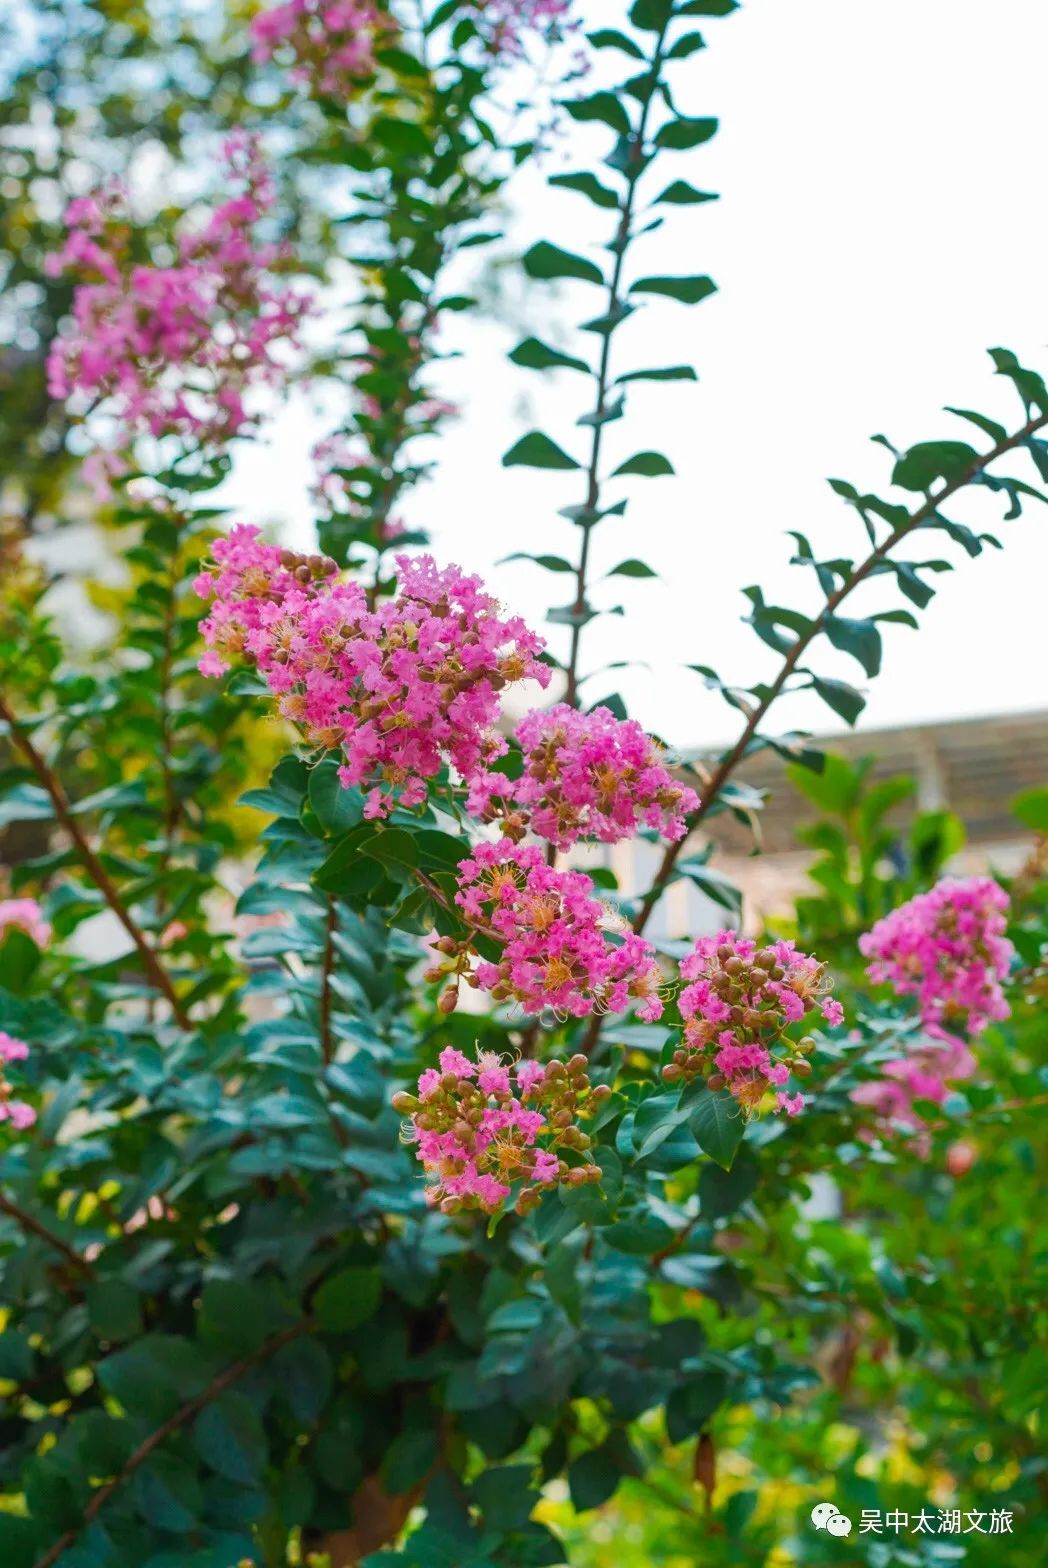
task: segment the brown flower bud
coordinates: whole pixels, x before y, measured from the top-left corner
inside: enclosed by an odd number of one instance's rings
[[[442,993],[438,1001],[438,1010],[443,1014],[448,1015],[454,1012],[458,1004],[458,987],[449,985]]]

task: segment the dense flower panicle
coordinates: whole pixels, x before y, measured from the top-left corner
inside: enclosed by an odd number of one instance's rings
[[[873,982],[890,984],[900,995],[914,995],[924,1025],[971,1035],[981,1033],[991,1021],[1006,1018],[1010,1011],[1001,989],[1015,949],[1005,935],[1009,895],[990,877],[948,878],[894,910],[858,940],[861,953],[870,960],[866,971]]]
[[[251,20],[252,58],[256,63],[285,58],[290,62],[289,77],[297,84],[324,96],[346,99],[358,91],[362,80],[375,73],[375,48],[394,27],[392,18],[364,0],[287,0],[282,4],[260,12]]]
[[[427,1069],[418,1079],[418,1096],[402,1093],[393,1097],[394,1108],[411,1115],[406,1137],[414,1144],[429,1181],[427,1200],[449,1214],[472,1208],[494,1213],[501,1209],[516,1184],[522,1183],[516,1202],[517,1212],[526,1213],[539,1199],[542,1189],[558,1185],[577,1186],[601,1180],[601,1171],[590,1156],[590,1140],[579,1125],[611,1094],[605,1086],[590,1087],[585,1056],[577,1055],[566,1064],[556,1060],[544,1065],[524,1059],[511,1068],[495,1052],[480,1052],[473,1061],[450,1046],[439,1054],[439,1067]]]
[[[430,557],[397,557],[398,593],[372,610],[360,585],[338,579],[334,563],[321,556],[302,556],[262,542],[255,528],[242,525],[214,545],[214,565],[197,577],[196,592],[213,602],[201,628],[210,651],[199,661],[203,674],[221,675],[230,658],[243,656],[263,673],[284,717],[298,725],[312,746],[343,753],[342,783],[368,788],[367,816],[384,817],[397,805],[414,806],[425,800],[428,782],[448,763],[465,777],[500,754],[506,744],[493,728],[500,710],[500,691],[527,677],[547,685],[550,671],[537,657],[544,644],[518,617],[505,618],[478,578],[465,575],[455,566],[439,570]]]
[[[51,939],[51,925],[45,920],[39,903],[33,898],[17,898],[0,901],[0,941],[2,941],[6,931],[13,928],[23,930],[39,948],[45,947]]]
[[[460,865],[456,901],[468,920],[498,936],[505,946],[499,963],[478,962],[466,979],[470,985],[489,991],[496,1000],[517,1000],[528,1015],[548,1010],[579,1018],[594,1011],[623,1013],[635,1001],[639,1017],[651,1022],[661,1017],[663,979],[652,944],[629,931],[616,941],[606,929],[616,918],[595,896],[592,880],[582,872],[558,870],[549,866],[538,846],[518,846],[505,837],[496,844],[481,844]]]
[[[780,940],[761,948],[729,929],[714,936],[701,938],[680,966],[681,976],[687,983],[678,1000],[684,1024],[683,1042],[663,1070],[663,1078],[671,1084],[704,1076],[712,1090],[728,1089],[746,1114],[752,1114],[770,1092],[775,1091],[774,1109],[794,1116],[804,1108],[803,1095],[784,1092],[791,1073],[800,1079],[811,1075],[807,1058],[816,1043],[809,1036],[796,1043],[783,1037],[787,1028],[807,1018],[817,1007],[831,1028],[844,1020],[841,1004],[827,996],[826,965],[798,951],[792,942]]]
[[[62,252],[48,258],[49,273],[67,272],[76,278],[71,324],[54,342],[48,360],[49,390],[57,400],[76,396],[85,409],[105,402],[120,424],[123,446],[141,432],[158,437],[175,435],[205,444],[224,442],[252,423],[246,400],[255,387],[280,381],[285,373],[275,349],[294,342],[309,302],[273,281],[269,270],[286,255],[280,246],[256,242],[254,228],[273,206],[274,191],[254,137],[235,132],[224,148],[230,175],[243,189],[214,209],[206,226],[181,236],[176,263],[166,266],[136,264],[131,257],[132,230],[122,214],[123,197],[113,189],[73,201],[65,215],[70,232]]]
[[[532,711],[518,726],[516,734],[524,753],[524,773],[514,781],[497,772],[478,773],[470,781],[469,809],[483,821],[501,821],[505,835],[518,841],[528,829],[566,851],[582,838],[611,843],[633,836],[645,825],[676,842],[686,831],[685,816],[699,805],[695,792],[677,783],[664,765],[658,744],[634,721],[620,720],[604,706],[585,714],[563,703],[549,709]]]
[[[8,1122],[17,1130],[25,1130],[36,1122],[36,1112],[33,1107],[14,1097],[13,1089],[4,1070],[8,1065],[26,1060],[29,1054],[29,1047],[25,1042],[0,1030],[0,1123]]]
[[[976,1059],[965,1042],[931,1025],[924,1040],[904,1057],[885,1062],[881,1068],[882,1078],[859,1085],[851,1094],[851,1101],[870,1109],[886,1128],[894,1123],[921,1133],[927,1124],[914,1107],[914,1102],[920,1100],[942,1105],[952,1086],[971,1077],[976,1069]],[[928,1147],[923,1139],[918,1147]]]

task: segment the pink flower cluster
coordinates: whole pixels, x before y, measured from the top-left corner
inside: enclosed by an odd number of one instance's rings
[[[44,948],[49,942],[51,935],[51,927],[44,917],[39,903],[31,898],[0,900],[0,941],[2,941],[6,931],[10,928],[19,929],[26,933],[39,948]]]
[[[255,16],[250,25],[253,60],[258,63],[285,56],[290,64],[289,75],[292,81],[314,92],[339,99],[349,98],[375,69],[374,47],[378,38],[393,28],[392,19],[365,0],[288,0]]]
[[[898,994],[915,996],[921,1020],[928,1026],[974,1035],[982,1032],[991,1021],[1006,1018],[1010,1012],[1000,984],[1007,976],[1014,948],[1005,935],[1009,895],[990,877],[946,878],[893,911],[859,939],[859,949],[870,961],[866,971],[873,982],[890,984]]]
[[[630,931],[614,941],[605,928],[616,918],[594,895],[593,881],[583,873],[550,868],[538,846],[516,846],[507,837],[494,844],[481,844],[460,865],[456,901],[469,921],[498,937],[505,945],[500,962],[478,962],[466,982],[490,992],[496,1000],[516,999],[528,1015],[548,1009],[565,1016],[582,1017],[594,1011],[623,1013],[635,1000],[639,1017],[648,1021],[658,1020],[664,1008],[659,992],[663,982],[652,944]]]
[[[620,721],[604,706],[585,714],[564,703],[529,713],[515,731],[524,753],[524,772],[515,781],[498,772],[480,772],[470,780],[469,809],[483,821],[501,821],[504,834],[518,842],[527,828],[566,851],[582,837],[612,843],[633,836],[646,824],[674,842],[686,832],[685,816],[699,804],[695,792],[677,783],[664,765],[658,745],[635,720]]]
[[[7,1121],[17,1130],[25,1130],[36,1122],[36,1111],[28,1104],[13,1097],[13,1090],[4,1070],[9,1064],[26,1060],[29,1054],[29,1046],[24,1042],[0,1030],[0,1123]]]
[[[570,9],[570,0],[476,0],[478,24],[488,46],[493,53],[513,57],[522,54],[526,32],[537,30],[547,33],[565,19]]]
[[[541,1197],[541,1189],[559,1185],[578,1186],[601,1180],[601,1169],[589,1157],[590,1140],[578,1124],[611,1094],[605,1086],[591,1087],[584,1055],[544,1065],[523,1059],[511,1071],[495,1052],[480,1052],[474,1062],[450,1046],[439,1054],[439,1067],[427,1069],[418,1079],[418,1096],[400,1092],[393,1099],[394,1108],[411,1116],[407,1133],[430,1180],[426,1199],[449,1215],[466,1209],[499,1212],[516,1184],[523,1183],[515,1205],[518,1213],[527,1213]]]
[[[784,1037],[789,1026],[802,1022],[818,1006],[825,1021],[834,1027],[844,1021],[841,1004],[827,996],[826,967],[813,957],[798,952],[792,942],[780,940],[761,948],[730,929],[699,939],[679,968],[687,983],[678,1001],[685,1026],[682,1044],[662,1071],[666,1082],[690,1081],[701,1073],[712,1090],[728,1089],[747,1115],[754,1113],[770,1090],[775,1092],[775,1110],[796,1116],[804,1107],[803,1095],[784,1092],[791,1073],[800,1078],[810,1076],[811,1066],[807,1059],[816,1042],[808,1036],[796,1043]]]
[[[252,422],[245,401],[252,388],[280,380],[283,372],[275,351],[279,343],[294,343],[308,301],[271,281],[270,269],[286,255],[280,246],[256,242],[253,229],[274,204],[273,188],[254,137],[235,132],[223,149],[231,177],[243,189],[215,209],[205,227],[180,238],[177,261],[168,267],[134,263],[131,253],[132,229],[121,215],[122,199],[114,189],[74,200],[65,217],[71,231],[62,252],[47,258],[52,275],[67,271],[79,279],[73,295],[72,324],[55,339],[48,360],[49,390],[56,399],[77,396],[86,410],[105,402],[122,427],[122,446],[143,431],[157,437],[175,435],[205,444],[226,441]]]
[[[214,544],[214,565],[196,578],[197,593],[214,601],[201,627],[210,649],[199,662],[202,674],[221,675],[229,658],[243,655],[263,673],[284,717],[299,726],[312,746],[342,753],[341,782],[368,788],[367,816],[386,816],[397,803],[411,807],[425,801],[428,783],[448,763],[466,777],[498,755],[506,744],[493,729],[500,707],[500,693],[508,684],[531,678],[546,686],[550,671],[537,657],[544,644],[517,617],[504,618],[478,578],[465,575],[455,566],[439,570],[430,557],[396,557],[399,585],[396,597],[371,610],[361,585],[337,578],[334,563],[321,556],[304,557],[262,542],[256,528],[242,525]]]
[[[951,1084],[970,1078],[976,1070],[976,1060],[965,1042],[930,1025],[928,1039],[904,1058],[894,1059],[882,1065],[883,1078],[859,1085],[849,1096],[854,1103],[870,1108],[884,1124],[896,1123],[919,1132],[927,1125],[913,1107],[914,1100],[926,1100],[940,1106],[946,1098]],[[925,1147],[928,1140],[920,1140]]]

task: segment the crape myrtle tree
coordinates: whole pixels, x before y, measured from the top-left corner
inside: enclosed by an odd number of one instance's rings
[[[1009,1503],[1030,1511],[1039,1477],[1029,1378],[994,1379],[1004,1360],[1031,1356],[1036,1313],[1013,1266],[993,1325],[957,1319],[931,1234],[897,1262],[876,1215],[885,1170],[917,1192],[972,1117],[1005,1129],[1033,1103],[1043,924],[1035,865],[1014,898],[991,878],[943,879],[927,837],[906,884],[879,875],[884,800],[845,800],[846,824],[819,839],[825,900],[800,909],[798,931],[741,936],[737,896],[692,835],[714,813],[760,810],[736,770],[761,747],[780,749],[814,781],[837,776],[812,743],[775,725],[778,698],[807,687],[853,723],[862,693],[818,671],[826,643],[877,674],[883,621],[915,622],[950,545],[976,557],[988,542],[954,517],[955,497],[988,486],[1017,517],[1048,470],[1048,392],[1004,349],[992,357],[1019,397],[1011,426],[962,410],[975,435],[896,451],[885,497],[833,483],[856,517],[856,556],[825,559],[799,534],[795,556],[820,597],[804,612],[747,589],[752,627],[778,660],[766,681],[746,689],[695,663],[740,717],[736,742],[686,770],[611,699],[585,702],[592,531],[625,508],[629,483],[672,471],[662,452],[640,451],[608,470],[606,431],[648,381],[693,380],[691,366],[627,365],[618,331],[647,297],[697,306],[715,285],[653,264],[662,214],[708,199],[689,177],[716,125],[687,100],[690,59],[732,0],[639,0],[585,45],[625,69],[617,87],[586,92],[563,0],[450,0],[434,5],[287,0],[244,27],[240,69],[276,74],[318,136],[270,148],[249,114],[212,147],[216,191],[145,248],[129,191],[111,181],[76,197],[46,271],[69,287],[69,309],[47,359],[50,392],[108,484],[130,579],[112,646],[87,670],[68,657],[27,580],[13,574],[0,621],[3,822],[36,825],[42,852],[18,864],[0,906],[0,1195],[3,1561],[13,1568],[562,1564],[572,1549],[548,1513],[563,1481],[578,1513],[608,1502],[621,1482],[681,1490],[696,1555],[716,1563],[767,1550],[768,1520],[717,1484],[718,1452],[748,1413],[803,1411],[816,1397],[820,1340],[864,1316],[901,1356],[971,1361],[927,1416],[939,1437],[974,1410],[1009,1456]],[[546,47],[564,51],[561,115],[608,131],[604,163],[551,177],[592,204],[600,262],[539,240],[522,259],[528,276],[589,284],[594,303],[569,354],[529,334],[510,356],[524,370],[566,369],[580,378],[578,430],[528,432],[504,461],[564,471],[566,555],[537,560],[572,586],[547,642],[462,567],[423,554],[396,510],[449,411],[434,389],[442,318],[477,307],[448,280],[449,264],[493,238],[499,194],[542,130],[513,114],[509,72]],[[316,551],[295,552],[219,508],[214,493],[261,419],[307,369],[317,340],[346,392],[344,423],[318,451]],[[307,279],[270,165],[296,155],[339,191],[357,287],[349,304]],[[650,934],[660,896],[685,879],[722,905],[724,929],[670,942]],[[796,1208],[817,1173],[858,1195],[854,1234],[809,1247]],[[621,891],[610,873],[574,869],[576,847],[636,839],[661,846],[652,886]],[[283,736],[287,755],[245,794],[244,732]],[[878,577],[886,608],[858,616],[850,595]],[[639,556],[616,569],[627,580],[651,574]]]

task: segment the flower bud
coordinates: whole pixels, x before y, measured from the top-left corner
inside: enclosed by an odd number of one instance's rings
[[[438,1010],[443,1014],[448,1015],[454,1012],[458,1004],[458,986],[449,986],[441,995],[438,1001]]]

